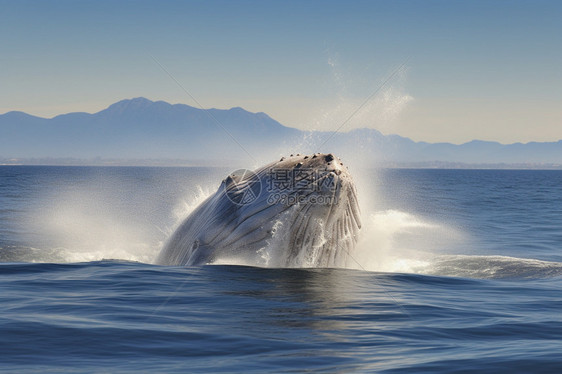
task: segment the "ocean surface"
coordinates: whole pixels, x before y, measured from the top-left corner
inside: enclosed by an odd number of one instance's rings
[[[0,166],[0,371],[24,373],[63,372],[164,372],[171,373],[224,372],[243,373],[284,372],[408,372],[549,373],[562,372],[562,171],[516,170],[351,170],[357,182],[363,222],[360,242],[346,269],[285,269],[260,267],[231,260],[202,267],[153,266],[152,261],[176,225],[206,196],[215,190],[229,170],[217,168],[84,167]]]

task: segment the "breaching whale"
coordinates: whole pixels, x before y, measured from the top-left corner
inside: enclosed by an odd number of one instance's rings
[[[344,266],[356,244],[361,223],[356,188],[347,169],[339,159],[331,154],[315,154],[311,155],[294,155],[266,165],[253,171],[240,170],[229,175],[222,182],[217,191],[191,212],[170,237],[155,262],[164,265],[199,265],[212,263],[222,258],[242,258],[251,261],[252,257],[261,256],[269,267],[331,267]]]

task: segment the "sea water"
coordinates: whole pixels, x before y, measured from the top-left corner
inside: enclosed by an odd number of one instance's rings
[[[363,222],[359,244],[344,269],[276,269],[235,262],[199,267],[170,267],[151,264],[167,237],[191,209],[216,189],[229,170],[217,168],[65,167],[1,166],[0,177],[0,370],[8,372],[451,372],[561,372],[562,363],[562,171],[518,170],[423,170],[391,169],[351,171],[358,183]]]

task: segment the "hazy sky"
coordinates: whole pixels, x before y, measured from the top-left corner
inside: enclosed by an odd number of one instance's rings
[[[160,67],[157,61],[205,107],[229,108],[239,106],[254,112],[263,111],[287,126],[328,130],[338,128],[369,96],[374,95],[341,130],[363,127],[376,128],[386,134],[395,133],[417,140],[463,142],[476,138],[503,142],[554,141],[562,138],[562,1],[160,1],[0,1],[0,113],[18,110],[45,117],[72,111],[96,112],[121,99],[143,96],[152,99],[197,106]],[[378,90],[389,77],[388,83]]]

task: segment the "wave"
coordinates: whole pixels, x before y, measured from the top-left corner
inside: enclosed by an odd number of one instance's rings
[[[421,273],[433,275],[463,277],[467,278],[498,279],[533,279],[540,278],[557,277],[562,275],[562,263],[504,256],[487,256],[465,255],[438,256],[426,267],[421,269]]]

